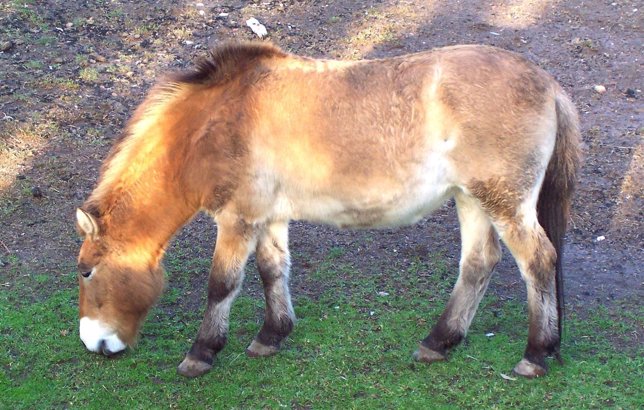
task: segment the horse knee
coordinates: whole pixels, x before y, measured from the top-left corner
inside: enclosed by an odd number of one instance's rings
[[[241,278],[232,278],[224,276],[216,275],[211,274],[208,287],[208,300],[213,303],[218,303],[234,294],[238,290],[241,283]]]

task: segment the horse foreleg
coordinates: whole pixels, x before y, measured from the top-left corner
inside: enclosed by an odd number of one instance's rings
[[[272,355],[278,351],[281,343],[290,333],[293,327],[295,320],[288,284],[290,264],[290,257],[288,247],[288,222],[276,222],[269,225],[259,238],[256,254],[257,267],[263,283],[266,303],[265,320],[260,331],[247,349],[247,354],[252,357]]]
[[[447,305],[444,311],[430,333],[420,344],[419,349],[413,354],[416,360],[427,362],[446,360],[449,349],[460,343],[465,336],[488,285],[492,271],[501,258],[501,251],[499,241],[488,216],[475,199],[460,192],[456,197],[456,202],[461,231],[462,250],[458,278]]]
[[[203,374],[211,368],[215,356],[226,344],[229,324],[229,314],[231,306],[240,289],[243,279],[243,272],[246,262],[256,243],[256,234],[253,227],[238,220],[228,220],[221,218],[217,220],[218,228],[217,240],[209,279],[208,298],[206,311],[196,339],[183,361],[178,367],[178,373],[188,377],[195,377]]]

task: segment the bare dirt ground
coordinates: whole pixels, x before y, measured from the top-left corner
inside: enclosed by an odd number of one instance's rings
[[[490,44],[518,52],[552,73],[572,96],[581,114],[585,156],[566,249],[567,300],[570,308],[584,313],[601,304],[615,309],[642,309],[644,256],[642,250],[643,169],[642,44],[640,1],[529,0],[447,1],[338,0],[230,1],[204,0],[200,2],[149,0],[130,2],[114,0],[63,1],[5,0],[0,5],[0,264],[1,291],[12,291],[12,275],[36,273],[50,275],[53,289],[63,276],[75,274],[75,259],[79,243],[74,226],[74,211],[88,195],[97,179],[100,163],[131,113],[158,75],[166,71],[185,67],[217,43],[230,39],[251,39],[255,37],[244,21],[253,16],[267,26],[269,40],[289,51],[313,57],[358,59],[385,57],[461,43]],[[453,207],[450,203],[416,226],[396,230],[351,232],[301,223],[292,224],[293,293],[315,293],[302,279],[315,270],[333,248],[343,249],[337,263],[353,265],[364,275],[407,268],[411,261],[442,254],[453,271],[457,271],[459,246],[458,227]],[[170,249],[182,258],[210,257],[216,230],[201,216],[182,231]],[[507,251],[490,289],[502,297],[522,297],[523,283]],[[201,287],[208,272],[204,272],[192,293],[205,293]],[[605,86],[605,92],[597,92],[595,85]]]

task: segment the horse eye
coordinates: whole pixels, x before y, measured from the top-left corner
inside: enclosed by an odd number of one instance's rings
[[[89,271],[85,272],[81,273],[81,274],[84,278],[88,278],[92,273],[94,271]]]

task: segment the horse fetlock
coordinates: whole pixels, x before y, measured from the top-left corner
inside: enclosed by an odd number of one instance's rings
[[[542,365],[534,363],[524,357],[518,364],[514,367],[513,372],[518,375],[528,378],[534,378],[544,376],[547,372],[547,367],[544,360]]]
[[[561,345],[560,342],[560,338],[556,334],[552,339],[547,342],[544,347],[545,356],[555,357],[562,364],[562,360],[560,354],[560,349]]]
[[[441,316],[441,317],[428,336],[421,342],[421,346],[445,356],[449,350],[460,343],[465,338],[465,331],[462,329],[455,328],[455,326],[449,323],[449,317],[452,316],[453,307],[448,306]]]
[[[551,346],[553,347],[549,348],[547,356],[555,359],[561,365],[565,364],[564,363],[561,353],[560,339],[557,339],[556,343]]]
[[[413,359],[420,362],[431,363],[441,361],[447,361],[447,355],[433,350],[425,346],[421,343],[418,348],[413,354]]]
[[[276,318],[267,318],[265,321],[256,338],[260,342],[265,345],[275,346],[279,347],[280,343],[291,333],[294,326],[294,319],[287,315]]]
[[[177,368],[177,372],[181,375],[190,378],[198,377],[208,372],[212,367],[212,363],[208,363],[198,359],[192,357],[188,354],[180,364]]]

